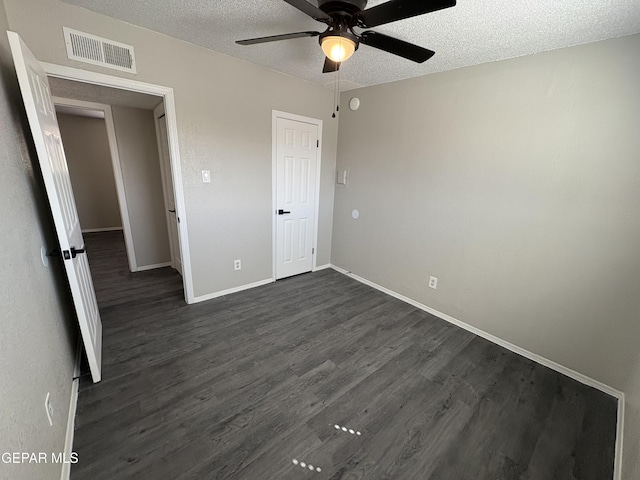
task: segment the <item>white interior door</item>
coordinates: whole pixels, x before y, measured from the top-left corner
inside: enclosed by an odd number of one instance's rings
[[[164,197],[171,252],[172,266],[175,269],[182,275],[182,264],[178,228],[179,219],[176,213],[176,206],[170,157],[165,114],[163,102],[154,110],[156,122],[157,137]]]
[[[45,185],[61,250],[85,349],[94,383],[101,380],[102,327],[89,266],[86,254],[68,170],[54,107],[46,74],[37,60],[15,32],[8,32],[13,57],[26,111]]]
[[[318,125],[277,117],[276,122],[276,195],[277,204],[276,235],[276,279],[282,278],[311,271],[313,267],[316,207],[316,183],[318,155]]]

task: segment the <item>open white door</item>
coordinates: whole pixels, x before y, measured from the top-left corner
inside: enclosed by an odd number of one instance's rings
[[[276,280],[313,270],[313,261],[316,221],[316,183],[318,155],[318,125],[277,117],[276,134],[276,199],[277,203],[276,220]]]
[[[26,111],[45,185],[51,209],[59,244],[61,250],[85,349],[94,383],[101,380],[102,327],[82,235],[59,129],[46,73],[16,32],[7,32]]]
[[[174,188],[171,167],[171,163],[164,106],[164,101],[154,109],[154,115],[156,123],[156,133],[158,145],[161,174],[163,185],[163,190],[170,244],[171,254],[171,265],[181,275],[183,274],[180,244],[178,229],[179,218],[176,212],[176,205]]]

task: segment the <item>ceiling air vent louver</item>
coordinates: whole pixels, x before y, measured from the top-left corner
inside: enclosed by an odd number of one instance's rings
[[[135,61],[134,50],[132,46],[106,39],[93,35],[63,27],[64,34],[68,58],[82,62],[136,74],[137,73]]]

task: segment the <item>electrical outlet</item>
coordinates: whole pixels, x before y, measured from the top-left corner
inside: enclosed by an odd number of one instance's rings
[[[234,270],[241,270],[241,260],[239,259],[235,260],[234,261]]]
[[[436,289],[437,287],[437,281],[438,281],[437,277],[431,276],[430,275],[428,284],[429,288]]]
[[[50,400],[50,393],[48,392],[46,396],[45,403],[45,408],[48,420],[50,426],[53,426],[53,409]]]

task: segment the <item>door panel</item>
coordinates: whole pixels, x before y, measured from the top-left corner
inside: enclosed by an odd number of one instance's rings
[[[165,207],[167,210],[167,220],[170,244],[172,262],[172,266],[182,275],[182,266],[178,226],[179,219],[176,213],[176,207],[172,173],[171,168],[167,129],[164,111],[164,105],[160,104],[154,111],[156,119],[160,163],[163,185],[163,191],[165,199]]]
[[[315,227],[317,156],[318,129],[317,125],[281,118],[276,118],[276,197],[277,201],[276,240],[276,279],[311,271],[313,267],[313,260]]]
[[[64,151],[46,74],[36,59],[16,33],[7,32],[28,120],[36,149],[54,222],[59,245],[63,255],[65,268],[93,381],[98,382],[101,378],[102,336],[102,326],[87,257],[84,251],[84,244]]]

